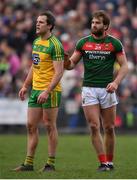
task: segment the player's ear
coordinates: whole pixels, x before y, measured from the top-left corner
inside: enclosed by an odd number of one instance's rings
[[[107,31],[109,26],[108,25],[104,25],[105,32],[106,31]]]
[[[52,26],[51,24],[48,24],[48,29],[51,30]]]

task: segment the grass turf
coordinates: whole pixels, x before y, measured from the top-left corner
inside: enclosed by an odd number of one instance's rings
[[[26,152],[26,135],[0,135],[0,179],[137,179],[137,146],[136,144],[137,140],[137,136],[127,136],[129,135],[123,136],[117,136],[116,145],[115,170],[110,172],[98,172],[96,171],[98,164],[97,158],[93,148],[90,144],[90,137],[87,135],[59,135],[59,142],[57,151],[56,164],[56,172],[40,173],[38,172],[40,168],[44,165],[47,158],[47,138],[43,135],[40,136],[39,143],[36,153],[34,165],[36,170],[33,172],[12,172],[11,170],[22,163],[24,159]]]

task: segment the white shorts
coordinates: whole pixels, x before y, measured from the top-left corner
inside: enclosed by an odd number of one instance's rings
[[[82,106],[86,106],[91,105],[100,104],[101,108],[104,109],[112,106],[118,104],[117,97],[115,92],[111,93],[108,93],[106,90],[106,88],[102,88],[88,87],[83,87],[82,90]]]

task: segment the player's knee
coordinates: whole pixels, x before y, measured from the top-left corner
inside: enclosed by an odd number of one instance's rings
[[[36,132],[37,131],[37,127],[36,127],[32,124],[28,123],[27,126],[27,130],[29,134],[32,134]]]
[[[113,135],[114,133],[114,126],[112,125],[110,126],[105,126],[104,129],[105,133],[109,135]]]
[[[46,126],[47,133],[49,134],[52,130],[52,126],[49,124],[44,125]]]
[[[91,124],[90,125],[90,129],[93,137],[95,135],[99,132],[99,125],[98,125],[95,123]]]
[[[47,123],[45,124],[48,135],[49,134],[54,131],[55,128],[53,124],[49,123]]]

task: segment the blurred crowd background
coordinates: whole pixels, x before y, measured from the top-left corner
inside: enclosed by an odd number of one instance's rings
[[[47,10],[51,10],[54,14],[56,18],[56,25],[54,33],[60,40],[64,47],[65,51],[71,55],[74,50],[77,41],[82,37],[90,34],[90,28],[91,16],[94,11],[101,9],[105,10],[111,16],[111,25],[109,33],[121,40],[125,49],[128,61],[129,69],[128,76],[123,81],[119,87],[117,93],[119,100],[119,104],[117,110],[117,117],[115,123],[117,129],[121,129],[135,130],[137,127],[137,1],[133,0],[59,0],[22,0],[24,1],[16,0],[0,0],[0,99],[5,98],[10,98],[14,99],[18,98],[18,92],[21,87],[31,65],[31,59],[32,41],[36,38],[35,31],[35,24],[36,18],[41,11]],[[81,106],[81,102],[80,89],[83,76],[83,66],[81,61],[73,71],[65,71],[61,82],[63,90],[62,102],[59,114],[58,121],[59,126],[74,129],[82,128],[86,126],[85,120]],[[117,71],[119,67],[115,63],[115,70]]]

